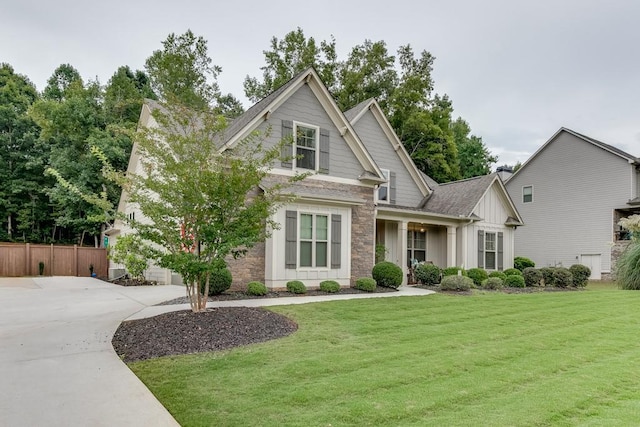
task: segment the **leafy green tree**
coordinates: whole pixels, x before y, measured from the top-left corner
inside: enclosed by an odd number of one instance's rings
[[[491,170],[492,165],[498,161],[498,157],[491,154],[489,150],[482,141],[482,138],[470,134],[471,129],[467,122],[459,117],[451,126],[454,138],[457,148],[460,167],[461,177],[463,179],[489,174]]]
[[[81,77],[78,71],[74,67],[69,64],[63,64],[56,68],[56,69],[52,75],[47,81],[47,85],[43,92],[43,98],[48,100],[61,101],[65,99],[71,86],[74,82],[81,81]]]
[[[398,77],[395,67],[395,57],[389,54],[385,41],[373,42],[369,40],[365,40],[364,44],[355,46],[351,51],[346,61],[340,65],[338,88],[334,94],[338,104],[343,110],[347,110],[361,102],[371,98],[376,98],[382,109],[386,111],[388,101],[391,97],[398,83]]]
[[[274,36],[271,40],[271,50],[263,51],[267,65],[260,68],[263,72],[262,82],[256,78],[247,76],[244,82],[245,95],[253,102],[257,102],[281,86],[297,74],[311,66],[314,67],[325,84],[332,89],[336,83],[336,74],[338,67],[335,41],[332,36],[331,41],[321,41],[319,47],[313,37],[306,38],[302,29],[298,27],[297,30],[287,33],[281,41]]]
[[[218,67],[212,67],[205,41],[189,32],[181,36],[170,35],[164,43],[164,50],[155,52],[146,63],[153,87],[159,88],[159,106],[151,112],[158,125],[141,129],[134,135],[142,172],[122,175],[118,178],[128,196],[128,202],[134,204],[146,220],[141,221],[125,218],[139,240],[138,253],[151,259],[159,265],[181,274],[185,282],[193,312],[205,310],[212,275],[225,265],[227,256],[240,257],[258,242],[265,239],[278,224],[270,218],[283,201],[280,192],[285,183],[266,188],[258,188],[280,154],[280,146],[263,149],[259,135],[255,134],[220,155],[218,137],[224,133],[226,121],[214,103],[218,93],[215,79]]]
[[[141,71],[134,72],[127,66],[121,66],[114,74],[108,82],[104,92],[104,102],[105,118],[106,122],[113,124],[122,124],[128,127],[135,127],[139,117],[144,98],[156,99],[152,91],[147,77],[145,73]]]
[[[39,98],[35,86],[24,76],[15,73],[13,67],[3,62],[0,66],[0,225],[0,240],[14,240],[37,241],[44,240],[48,234],[50,226],[48,201],[44,189],[48,186],[47,179],[43,176],[44,164],[49,152],[38,143],[39,128],[27,114],[28,108]]]

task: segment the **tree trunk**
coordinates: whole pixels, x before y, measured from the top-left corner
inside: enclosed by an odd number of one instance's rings
[[[94,235],[94,246],[95,248],[99,248],[99,240],[97,235]]]
[[[9,240],[12,240],[12,217],[10,213],[8,215],[8,222],[7,231]]]

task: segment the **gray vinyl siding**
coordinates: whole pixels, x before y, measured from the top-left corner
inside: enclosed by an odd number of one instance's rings
[[[272,147],[282,139],[282,120],[295,121],[316,126],[329,131],[330,135],[329,170],[329,175],[341,178],[356,179],[362,174],[363,169],[360,163],[316,97],[308,86],[304,85],[287,99],[282,105],[272,112],[268,120],[257,128],[264,133],[270,125],[271,133],[265,143],[265,147]],[[278,161],[273,167],[284,168]]]
[[[363,117],[358,120],[354,127],[360,138],[378,166],[383,169],[387,169],[396,174],[396,204],[400,206],[408,206],[413,207],[418,205],[423,197],[418,187],[395,151],[391,143],[386,137],[382,129],[369,110]]]
[[[603,272],[610,272],[611,244],[613,237],[613,209],[625,207],[630,195],[630,166],[626,160],[562,131],[518,173],[508,181],[506,187],[525,224],[515,231],[515,256],[525,256],[531,258],[538,267],[560,265],[567,267],[578,262],[581,254],[601,254]],[[533,203],[522,203],[522,186],[533,186]]]

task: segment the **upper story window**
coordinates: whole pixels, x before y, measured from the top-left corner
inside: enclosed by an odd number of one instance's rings
[[[319,128],[314,126],[298,123],[294,123],[295,147],[295,167],[312,170],[317,170],[318,162],[318,153],[319,155],[318,144]]]
[[[386,169],[381,169],[382,172],[386,181],[385,183],[381,184],[378,189],[378,193],[377,200],[380,202],[389,203],[390,195],[389,189],[389,185],[390,171]]]
[[[531,186],[524,186],[522,192],[522,199],[523,203],[531,203],[533,200],[533,187]]]

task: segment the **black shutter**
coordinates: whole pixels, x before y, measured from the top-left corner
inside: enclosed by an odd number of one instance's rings
[[[394,172],[390,172],[389,177],[389,202],[392,204],[396,204],[396,173]]]
[[[282,137],[281,158],[282,160],[281,165],[282,167],[291,169],[293,165],[292,166],[293,146],[293,122],[288,120],[282,120]]]
[[[331,269],[337,269],[341,267],[341,215],[333,214],[331,217]]]
[[[484,231],[480,230],[478,232],[478,268],[484,268]]]
[[[504,269],[503,258],[504,258],[503,253],[503,232],[498,232],[497,235],[497,268],[500,272]]]
[[[297,265],[297,211],[286,211],[285,234],[285,269],[296,269]]]
[[[320,129],[320,139],[319,146],[320,144],[319,163],[319,173],[328,174],[330,169],[330,134],[329,130],[325,129]]]

